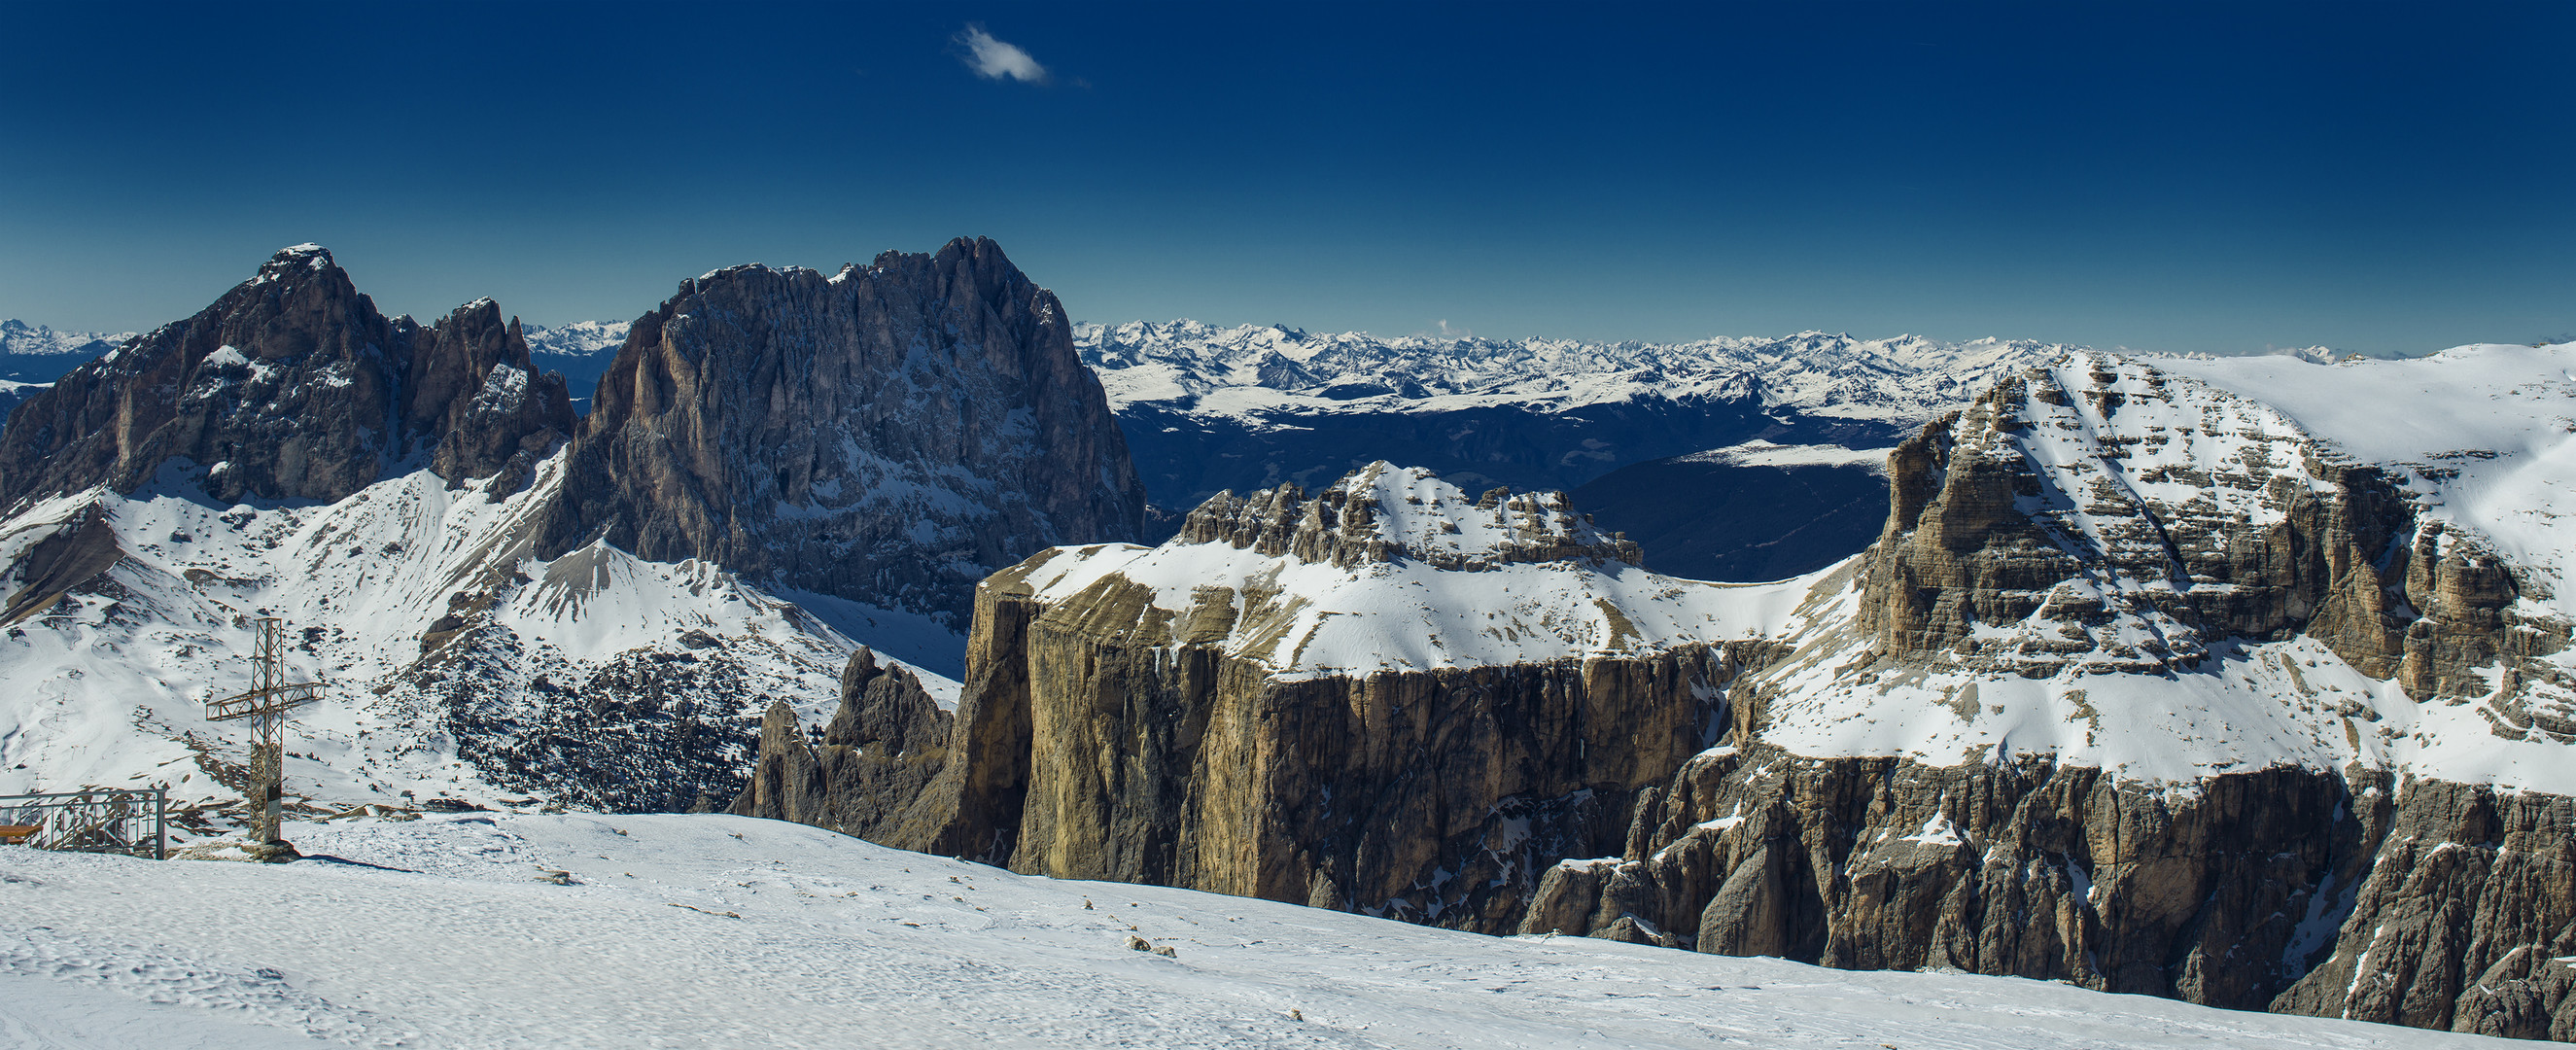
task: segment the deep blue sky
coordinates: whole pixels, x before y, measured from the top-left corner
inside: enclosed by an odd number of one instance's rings
[[[2576,334],[2576,4],[2210,6],[1427,5],[691,4],[11,5],[0,9],[0,314],[74,328],[140,328],[194,312],[284,243],[323,241],[385,309],[431,315],[483,294],[534,322],[634,317],[695,273],[747,260],[831,268],[887,248],[926,251],[953,235],[990,235],[1082,320],[1191,317],[1326,329],[1663,339],[1817,329],[1959,338],[1999,335],[2150,349],[2232,351],[2317,343],[2378,353]],[[958,37],[973,22],[1045,66],[1046,83],[979,77]]]

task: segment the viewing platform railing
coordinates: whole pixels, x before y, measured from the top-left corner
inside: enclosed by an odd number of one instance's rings
[[[60,851],[116,853],[151,859],[167,859],[167,788],[145,789],[94,789],[70,792],[0,796],[0,846],[13,845]]]

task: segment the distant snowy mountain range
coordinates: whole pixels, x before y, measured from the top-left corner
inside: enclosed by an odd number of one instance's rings
[[[0,380],[23,383],[48,383],[84,361],[102,355],[135,334],[64,331],[15,319],[0,320]],[[0,401],[0,411],[10,402]]]
[[[1316,488],[1379,458],[1427,468],[1462,488],[1567,489],[1608,528],[1636,532],[1651,568],[1694,579],[1775,579],[1811,571],[1860,549],[1877,530],[1886,483],[1867,465],[1919,425],[2014,370],[2073,348],[2024,340],[1937,341],[1910,335],[1874,340],[1821,332],[1666,343],[1313,333],[1279,326],[1222,327],[1182,320],[1077,326],[1076,345],[1101,378],[1157,505],[1183,511],[1221,490],[1246,492],[1287,482]],[[1771,451],[1752,460],[1674,464],[1666,460],[1740,446]],[[1787,484],[1793,499],[1759,498],[1756,514],[1705,514]]]
[[[1994,376],[2025,360],[2069,349],[2055,344],[1993,339],[1953,344],[1911,336],[1872,340],[1812,331],[1774,338],[1716,338],[1683,343],[1601,342],[1538,338],[1513,340],[1307,332],[1279,326],[1218,327],[1185,320],[1077,326],[1076,339],[1085,359],[1100,371],[1114,407],[1151,404],[1202,417],[1279,424],[1282,416],[1351,412],[1418,412],[1500,407],[1557,412],[1647,400],[1754,398],[1763,408],[1860,423],[1903,426],[1969,397]]]
[[[563,374],[576,411],[586,414],[598,381],[626,339],[632,321],[586,321],[554,326],[525,326],[522,333],[528,345],[532,365],[542,371],[553,371]]]

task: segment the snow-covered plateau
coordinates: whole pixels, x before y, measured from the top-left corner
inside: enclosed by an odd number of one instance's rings
[[[1107,545],[1061,548],[1010,571],[1042,605],[1070,601],[1111,578],[1151,588],[1151,607],[1170,616],[1174,645],[1187,633],[1227,655],[1256,661],[1278,679],[1536,663],[1772,635],[1785,631],[1812,578],[1765,584],[1712,583],[1671,578],[1619,560],[1635,551],[1578,518],[1561,493],[1473,496],[1424,469],[1378,462],[1332,485],[1322,497],[1341,517],[1300,537],[1228,542],[1234,523],[1296,518],[1293,492],[1256,494],[1248,507],[1215,500],[1195,513],[1180,537],[1159,547]],[[1224,611],[1227,633],[1205,638],[1197,611],[1213,602]]]
[[[2042,1048],[2461,1048],[2506,1045],[2489,1039],[2333,1020],[2246,1014],[2013,978],[1831,970],[1771,959],[1690,955],[1590,938],[1489,938],[1265,901],[1146,886],[1053,880],[885,848],[813,828],[736,817],[463,814],[289,824],[309,859],[275,866],[0,850],[0,1044],[27,1047],[673,1047],[1018,1046],[1587,1047],[1708,1046],[2019,1050]]]

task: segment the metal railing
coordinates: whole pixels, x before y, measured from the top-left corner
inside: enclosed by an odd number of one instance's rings
[[[61,851],[116,853],[151,859],[167,859],[167,787],[150,789],[95,789],[72,792],[0,796],[0,844]]]

